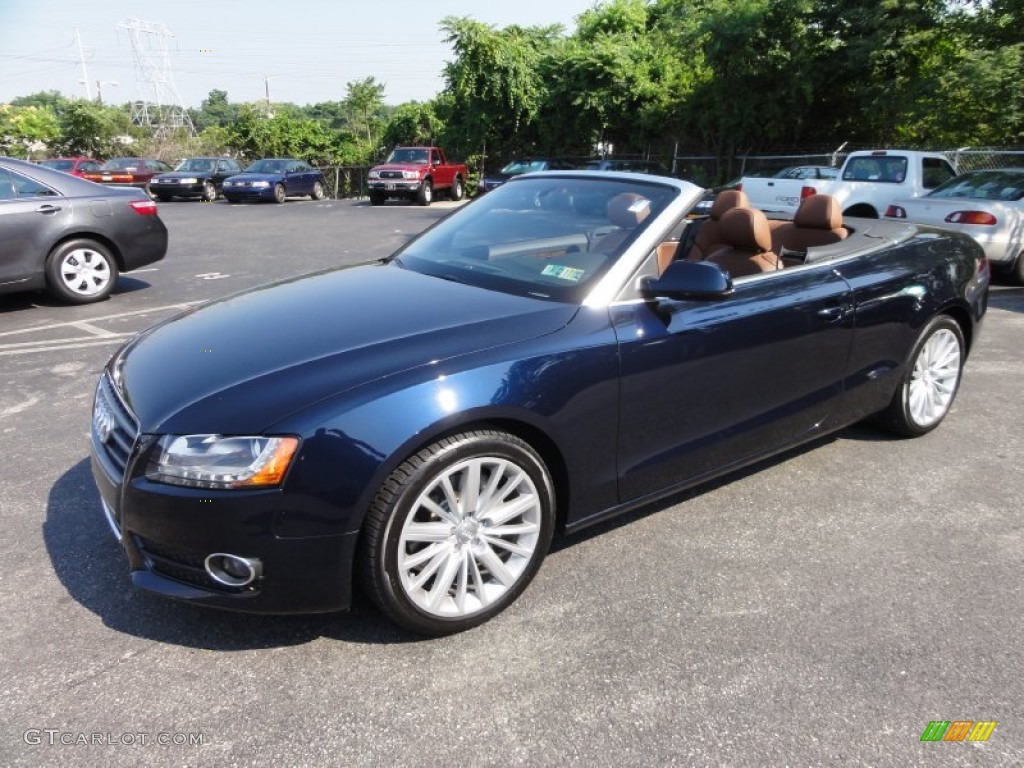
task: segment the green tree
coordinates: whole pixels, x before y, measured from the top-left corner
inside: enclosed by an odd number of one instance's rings
[[[383,124],[382,113],[385,84],[377,82],[373,76],[363,80],[348,82],[346,86],[347,91],[345,99],[342,103],[347,114],[350,130],[357,135],[365,136],[367,150],[372,153],[375,146],[375,136],[379,134]]]
[[[100,104],[85,100],[76,100],[69,103],[59,116],[60,134],[59,145],[61,153],[69,155],[85,155],[99,157],[107,157],[119,153],[123,148],[120,138],[132,134],[128,113],[124,109]]]
[[[432,145],[441,141],[437,138],[442,134],[444,126],[436,111],[436,105],[432,102],[427,103],[409,102],[397,107],[393,112],[383,131],[381,143],[386,148],[402,145]]]
[[[240,105],[229,102],[227,92],[223,90],[213,89],[202,102],[199,110],[191,110],[191,116],[197,131],[202,131],[207,128],[215,126],[223,128],[232,124],[238,117]]]
[[[538,139],[536,120],[548,92],[540,64],[562,33],[562,26],[530,27],[508,26],[500,30],[472,19],[448,16],[441,23],[441,28],[454,51],[454,60],[444,66],[445,87],[439,115],[446,121],[446,136],[452,153],[466,155],[486,150],[491,156],[532,151],[537,147]]]
[[[27,159],[40,154],[55,143],[60,134],[60,127],[56,116],[49,106],[15,106],[3,103],[0,107],[0,153]]]

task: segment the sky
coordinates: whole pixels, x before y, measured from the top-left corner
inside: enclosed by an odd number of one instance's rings
[[[135,99],[155,100],[152,91],[139,87],[131,32],[116,25],[132,19],[166,27],[174,37],[139,33],[140,44],[160,78],[167,69],[184,106],[197,107],[213,88],[226,91],[231,102],[263,100],[269,87],[271,101],[303,105],[344,99],[346,83],[372,77],[385,84],[384,101],[388,104],[430,100],[442,89],[442,65],[452,57],[438,24],[446,16],[466,16],[497,27],[561,24],[569,33],[575,29],[575,17],[596,4],[595,0],[339,0],[15,0],[0,0],[0,103],[39,91],[56,90],[67,96],[86,97],[85,78],[89,81],[89,96],[96,98],[96,81],[100,81],[103,102],[120,104]]]

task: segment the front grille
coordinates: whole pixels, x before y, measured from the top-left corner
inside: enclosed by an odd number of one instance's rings
[[[394,171],[384,170],[379,173],[380,178],[385,179],[404,179],[403,171]]]
[[[205,555],[180,548],[157,543],[136,535],[134,540],[148,568],[157,574],[173,580],[208,590],[229,593],[237,593],[246,589],[232,588],[214,581],[205,570]]]
[[[104,373],[97,388],[93,411],[92,430],[94,439],[111,466],[116,470],[119,480],[123,477],[131,451],[139,434],[139,425],[130,411],[123,403],[108,376]]]

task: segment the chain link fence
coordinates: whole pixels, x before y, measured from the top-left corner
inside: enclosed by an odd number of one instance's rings
[[[673,159],[673,175],[686,179],[705,187],[710,187],[743,176],[769,176],[786,167],[808,165],[840,167],[850,153],[861,148],[851,148],[845,145],[838,150],[749,155],[738,155],[730,161],[711,155],[676,155]],[[975,149],[961,148],[934,150],[945,155],[958,173],[979,169],[989,169],[1009,167],[1024,167],[1024,149]]]

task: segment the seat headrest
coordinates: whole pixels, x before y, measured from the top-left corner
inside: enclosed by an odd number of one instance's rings
[[[729,210],[736,208],[749,208],[749,201],[745,193],[741,190],[731,189],[727,189],[718,193],[714,201],[711,209],[709,215],[712,220],[718,220]]]
[[[734,208],[723,215],[719,223],[719,238],[721,242],[734,248],[755,252],[771,251],[771,234],[767,218],[760,210],[747,208]]]
[[[607,215],[610,222],[619,227],[629,229],[633,228],[644,222],[650,213],[651,205],[650,200],[636,193],[620,193],[608,201],[607,208]]]
[[[830,195],[822,194],[816,194],[803,199],[794,216],[793,222],[797,227],[828,230],[835,230],[842,227],[842,213],[839,205],[835,198]]]

